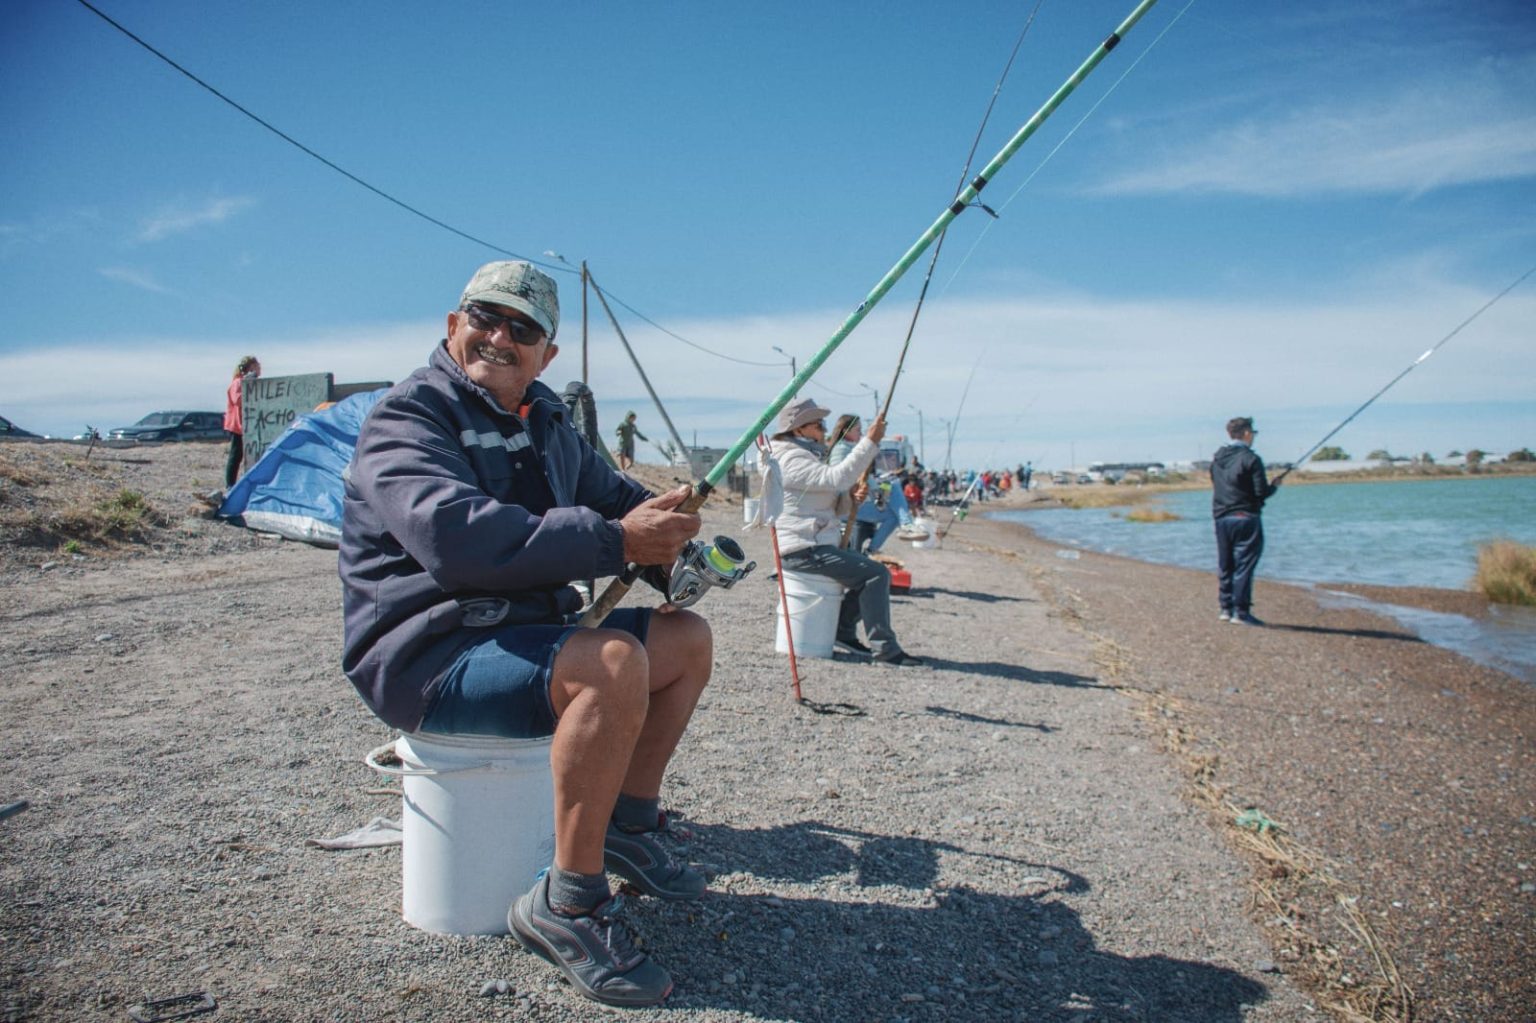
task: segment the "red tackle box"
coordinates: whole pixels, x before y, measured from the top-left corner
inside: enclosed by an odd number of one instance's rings
[[[891,592],[896,593],[907,593],[911,592],[912,582],[911,573],[903,568],[888,567],[891,577]]]

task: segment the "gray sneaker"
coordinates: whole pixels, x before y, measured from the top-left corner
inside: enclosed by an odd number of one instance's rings
[[[605,867],[623,878],[645,894],[669,900],[688,900],[700,898],[706,887],[706,880],[688,864],[674,860],[657,839],[658,831],[627,831],[610,821],[605,837],[604,857]]]
[[[642,1006],[660,1003],[671,993],[674,984],[666,971],[635,947],[627,925],[619,918],[623,897],[617,895],[597,907],[590,916],[570,918],[554,912],[548,904],[548,873],[540,877],[532,889],[515,901],[508,914],[509,929],[523,946],[554,964],[583,996],[616,1006]]]

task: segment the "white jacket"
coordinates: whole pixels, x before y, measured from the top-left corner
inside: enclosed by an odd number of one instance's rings
[[[837,546],[840,542],[843,522],[853,508],[847,493],[874,458],[877,446],[866,438],[860,440],[845,458],[835,464],[825,464],[821,458],[822,447],[812,442],[796,439],[770,441],[764,460],[764,489],[760,502],[762,519],[776,526],[780,553],[787,554],[822,544]]]

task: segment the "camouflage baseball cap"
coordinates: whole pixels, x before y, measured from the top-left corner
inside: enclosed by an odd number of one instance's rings
[[[477,302],[513,308],[531,317],[551,340],[556,336],[559,320],[559,308],[556,283],[553,279],[529,263],[522,261],[498,261],[483,265],[475,273],[461,296],[460,305]]]

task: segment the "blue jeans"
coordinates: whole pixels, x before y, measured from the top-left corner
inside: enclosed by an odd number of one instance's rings
[[[549,692],[553,663],[568,638],[580,628],[570,623],[508,625],[483,630],[484,634],[458,653],[440,677],[433,701],[419,728],[423,733],[489,735],[513,738],[535,738],[554,734],[556,717]],[[651,608],[620,608],[612,612],[600,626],[630,633],[643,644],[647,637]]]
[[[873,522],[875,526],[873,537],[869,542],[868,550],[878,552],[890,536],[899,526],[912,524],[913,520],[907,499],[899,486],[892,484],[886,506],[880,508],[873,494],[860,506],[859,517],[861,522]]]
[[[1217,544],[1219,604],[1222,610],[1246,613],[1250,612],[1254,573],[1263,551],[1264,541],[1261,517],[1257,515],[1239,513],[1215,519],[1215,528]]]

